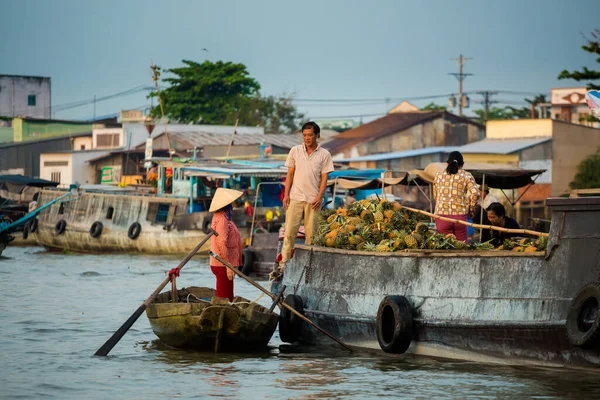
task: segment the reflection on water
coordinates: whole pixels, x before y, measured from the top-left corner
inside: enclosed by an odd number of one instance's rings
[[[435,359],[415,356],[390,357],[380,354],[351,354],[334,345],[326,350],[285,345],[281,350],[277,331],[266,352],[255,354],[218,354],[184,351],[167,347],[154,337],[146,317],[142,315],[106,358],[92,357],[94,353],[164,279],[168,270],[178,264],[179,258],[123,255],[93,255],[48,253],[38,248],[8,247],[0,261],[0,324],[2,331],[0,338],[0,384],[3,398],[57,397],[62,399],[77,398],[203,398],[208,397],[289,399],[324,398],[556,398],[600,398],[600,369],[565,369],[512,367]],[[178,280],[178,286],[214,286],[214,278],[207,266],[206,259],[194,259],[186,266]],[[236,278],[236,293],[252,300],[259,295],[255,288]],[[259,302],[267,307],[271,300],[265,296]]]

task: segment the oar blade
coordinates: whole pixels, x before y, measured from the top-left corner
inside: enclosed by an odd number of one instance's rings
[[[106,342],[104,344],[94,355],[97,356],[107,356],[112,349],[120,340],[136,321],[140,316],[147,308],[145,303],[140,305],[140,306]]]

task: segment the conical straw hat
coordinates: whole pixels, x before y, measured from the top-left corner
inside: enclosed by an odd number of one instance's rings
[[[209,212],[213,212],[218,210],[232,203],[237,199],[243,195],[243,192],[237,190],[222,188],[217,188],[210,205]]]

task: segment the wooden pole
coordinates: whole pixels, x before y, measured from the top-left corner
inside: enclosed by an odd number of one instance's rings
[[[223,162],[226,163],[228,159],[232,145],[233,145],[235,135],[237,134],[236,130],[238,125],[239,119],[236,119],[235,125],[234,128],[227,152],[226,156]]]
[[[279,306],[286,308],[295,315],[315,328],[319,331],[327,336],[351,352],[353,352],[352,348],[351,348],[340,340],[317,325],[309,319],[297,311],[292,307],[286,303],[280,300]],[[210,255],[220,262],[226,267],[264,293],[270,297],[274,300],[278,297],[276,296],[249,278],[244,274],[237,269],[233,267],[230,263],[225,260],[218,255],[211,251]]]
[[[410,207],[402,206],[404,209],[430,217],[444,221],[449,222],[456,223],[468,226],[479,229],[489,229],[498,231],[502,232],[513,233],[517,233],[535,236],[545,237],[549,237],[548,233],[533,231],[525,229],[511,229],[489,225],[484,225],[471,223],[455,219],[444,217],[437,215],[421,210],[415,209]]]

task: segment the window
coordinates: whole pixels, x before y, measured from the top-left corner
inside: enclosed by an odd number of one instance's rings
[[[54,182],[60,183],[61,181],[61,172],[52,172],[51,175],[51,181]]]
[[[85,144],[81,144],[83,145],[80,145],[80,150],[85,150],[86,148]]]
[[[44,161],[44,167],[49,167],[68,166],[68,161]]]
[[[110,206],[112,207],[108,207],[107,213],[106,215],[106,219],[112,219],[113,217],[114,211],[114,207]]]
[[[36,106],[36,95],[28,95],[28,106]]]
[[[170,204],[159,204],[158,207],[156,218],[156,222],[162,223],[166,223],[169,214]]]
[[[96,137],[96,146],[99,147],[115,147],[119,146],[119,141],[120,137],[119,133],[109,134],[111,133],[107,134],[98,134]]]

